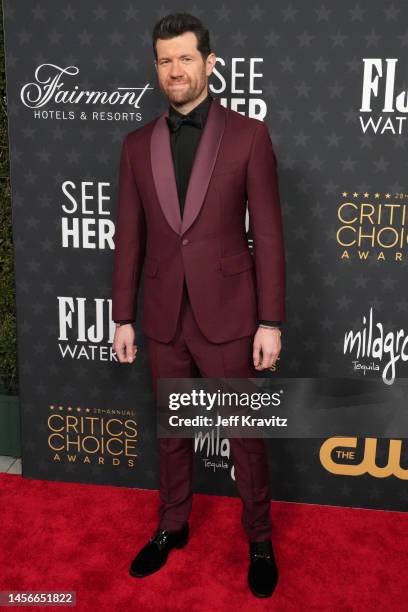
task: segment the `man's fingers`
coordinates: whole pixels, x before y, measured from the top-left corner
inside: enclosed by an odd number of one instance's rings
[[[276,359],[278,353],[272,350],[265,350],[264,352],[263,350],[262,368],[265,369],[270,367],[275,364],[274,363]]]
[[[271,338],[269,335],[270,331],[264,335],[263,330],[259,330],[255,336],[253,344],[253,362],[255,369],[259,370],[268,369],[275,366],[277,360],[281,349],[281,343],[279,338]]]
[[[135,333],[131,325],[127,325],[116,328],[115,335],[113,344],[113,348],[120,363],[132,363],[136,357],[137,347],[134,343],[135,341]]]
[[[115,347],[115,351],[120,362],[122,362],[126,361],[126,347],[125,343],[123,343]]]
[[[253,348],[253,362],[255,367],[257,367],[259,365],[260,361],[260,354],[261,344],[255,343],[254,341]]]
[[[117,347],[118,348],[114,347],[115,352],[118,358],[121,363],[132,362],[136,358],[137,347],[131,343],[122,342],[122,344]]]
[[[267,346],[261,345],[261,356],[258,361],[258,368],[254,362],[255,367],[260,370],[269,368],[275,365],[277,359],[279,355],[279,350]]]
[[[135,359],[136,355],[137,347],[131,343],[127,343],[126,346],[126,359],[130,364]]]

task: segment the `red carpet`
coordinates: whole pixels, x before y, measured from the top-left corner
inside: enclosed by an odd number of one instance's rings
[[[357,510],[279,502],[272,502],[274,530],[273,541],[280,573],[280,581],[272,599],[261,600],[253,597],[246,588],[247,543],[240,525],[241,500],[195,494],[191,522],[191,540],[186,548],[171,552],[166,566],[158,573],[143,580],[128,576],[129,562],[156,526],[158,492],[135,489],[31,480],[14,475],[0,474],[0,501],[1,505],[0,590],[50,590],[77,591],[77,610],[83,612],[148,610],[215,611],[237,610],[322,611],[397,611],[406,609],[408,553],[408,514],[367,510]],[[68,609],[54,606],[45,608],[50,611]],[[17,610],[33,610],[39,608],[24,606]]]

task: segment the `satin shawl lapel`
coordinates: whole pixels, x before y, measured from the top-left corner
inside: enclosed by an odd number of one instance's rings
[[[218,153],[225,126],[225,109],[217,100],[213,100],[209,108],[207,118],[195,156],[188,187],[184,208],[183,219],[181,219],[177,187],[172,156],[170,134],[166,120],[168,111],[162,114],[156,122],[152,132],[150,149],[152,172],[155,186],[161,208],[167,221],[174,231],[180,235],[186,232],[198,215],[202,206]]]

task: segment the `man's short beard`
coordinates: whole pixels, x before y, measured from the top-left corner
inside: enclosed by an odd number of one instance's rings
[[[205,81],[203,85],[203,86],[197,95],[194,94],[191,89],[189,89],[185,92],[183,92],[183,97],[181,98],[173,98],[171,93],[169,95],[166,94],[169,100],[175,107],[182,106],[191,102],[197,98],[202,92],[205,87]],[[168,91],[171,92],[170,88]]]
[[[181,97],[176,96],[178,95],[173,95],[170,91],[169,100],[176,106],[182,106],[192,101],[196,96],[193,95],[190,91],[185,92],[183,96]]]

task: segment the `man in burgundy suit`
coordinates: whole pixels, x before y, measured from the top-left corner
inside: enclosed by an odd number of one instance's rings
[[[185,13],[166,16],[157,23],[153,32],[153,46],[159,86],[169,102],[168,110],[152,121],[126,135],[121,152],[112,295],[112,316],[117,325],[113,346],[120,362],[133,362],[137,350],[133,325],[136,318],[137,295],[142,268],[144,272],[143,330],[145,334],[154,395],[158,378],[219,377],[223,378],[254,377],[256,372],[274,366],[281,349],[280,326],[285,319],[285,261],[275,156],[268,130],[264,122],[225,108],[208,93],[208,80],[217,58],[210,50],[209,33],[198,19]],[[249,541],[248,585],[255,596],[270,596],[276,586],[278,575],[271,540],[270,495],[267,455],[263,439],[230,438],[238,492],[243,502],[242,523]],[[188,542],[188,523],[192,502],[193,439],[159,439],[160,463],[160,492],[159,523],[154,534],[131,563],[130,574],[142,578],[161,568],[172,548],[180,548]],[[245,223],[247,201],[254,248],[253,257],[247,243]]]

